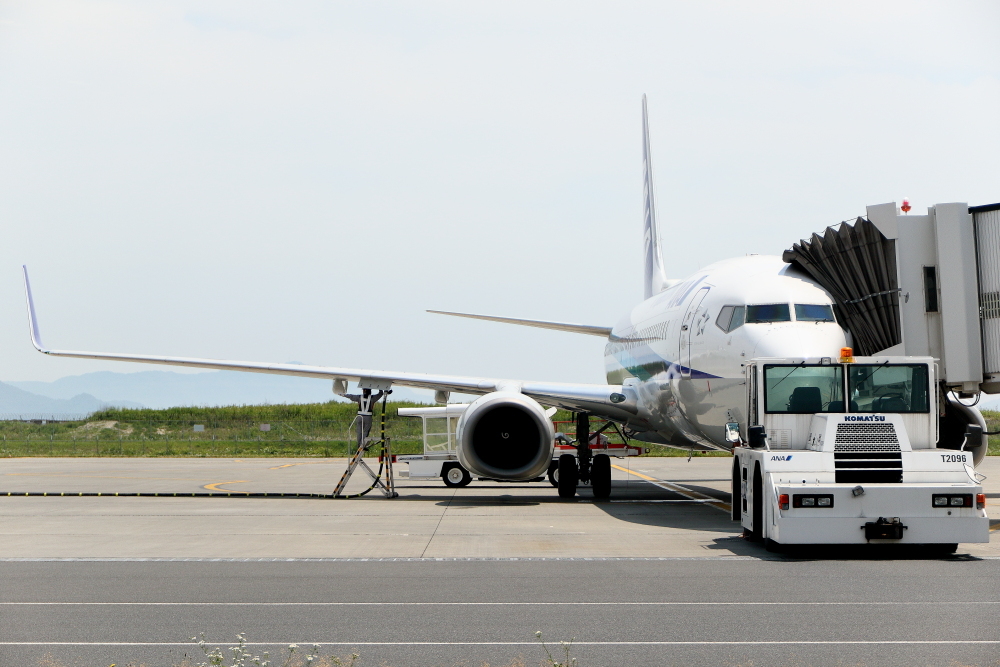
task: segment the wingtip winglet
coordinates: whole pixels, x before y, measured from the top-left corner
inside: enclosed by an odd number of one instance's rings
[[[39,352],[49,353],[42,343],[38,327],[38,321],[35,311],[28,273],[26,265],[22,265],[22,269],[26,296],[29,326],[29,334],[33,345]]]

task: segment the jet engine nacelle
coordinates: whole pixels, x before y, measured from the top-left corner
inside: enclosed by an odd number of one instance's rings
[[[946,393],[945,398],[945,411],[939,422],[939,438],[938,447],[959,450],[965,442],[965,432],[967,426],[979,426],[983,432],[988,430],[985,419],[977,407],[964,404],[951,393]],[[985,456],[988,446],[988,437],[982,436],[981,446],[965,449],[973,454],[973,465],[978,466]]]
[[[456,429],[458,462],[474,475],[496,479],[515,480],[533,479],[544,474],[550,465],[554,449],[554,429],[542,406],[531,398],[514,392],[495,392],[483,396],[472,402],[459,419]]]

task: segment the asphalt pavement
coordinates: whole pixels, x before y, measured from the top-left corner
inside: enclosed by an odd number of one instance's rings
[[[103,497],[0,497],[0,665],[36,665],[46,653],[62,665],[178,665],[185,657],[206,660],[191,638],[204,632],[209,645],[227,647],[243,632],[253,653],[279,653],[289,644],[321,644],[326,654],[360,653],[359,666],[507,665],[519,658],[531,666],[546,657],[534,633],[540,630],[559,660],[558,641],[573,639],[579,665],[948,665],[997,665],[1000,633],[991,618],[999,609],[1000,544],[962,545],[954,557],[903,551],[848,550],[776,555],[742,539],[727,511],[729,458],[625,460],[615,472],[612,502],[595,502],[585,487],[575,501],[560,500],[550,485],[476,482],[462,490],[400,478],[397,500],[370,495],[360,500],[114,497],[115,492],[247,491],[329,493],[344,465],[338,460],[14,459],[0,464],[0,491],[103,492]],[[1000,481],[1000,463],[990,459],[979,470]],[[993,501],[1000,487],[988,479],[985,488]],[[365,487],[359,477],[350,491]]]

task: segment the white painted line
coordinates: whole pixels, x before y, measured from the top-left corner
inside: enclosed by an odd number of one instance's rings
[[[612,468],[640,478],[650,484],[683,496],[690,501],[699,501],[726,512],[731,512],[731,506],[724,501],[707,495],[673,482],[657,479],[639,472],[634,471],[627,468],[612,464]]]
[[[753,640],[745,641],[573,641],[572,646],[742,646],[765,645],[1000,645],[1000,640],[774,640]],[[290,644],[330,646],[407,646],[540,646],[539,641],[495,642],[369,642],[320,641],[298,639],[294,641],[278,642],[247,642],[245,646],[286,646]],[[0,646],[107,646],[111,647],[174,646],[198,646],[192,642],[15,642],[1,641]],[[230,646],[234,642],[207,642],[214,646]],[[552,646],[558,642],[547,642]]]
[[[780,556],[762,553],[756,556],[736,556],[732,555],[676,557],[416,557],[328,558],[269,557],[247,558],[219,557],[12,557],[0,558],[0,562],[108,562],[117,563],[126,562],[184,562],[217,563],[352,563],[369,562],[373,563],[390,562],[511,562],[620,561],[717,561],[721,560],[740,561],[785,560]],[[1000,559],[999,557],[977,557],[977,559]]]
[[[534,602],[530,601],[508,602],[314,602],[0,602],[0,607],[7,606],[198,606],[279,607],[302,606],[310,607],[373,606],[383,607],[390,606],[897,606],[988,605],[1000,605],[1000,601],[981,601],[958,600],[954,601],[838,601],[827,602],[817,601],[802,602],[788,601],[745,602],[687,601],[620,602],[600,601],[574,602]]]

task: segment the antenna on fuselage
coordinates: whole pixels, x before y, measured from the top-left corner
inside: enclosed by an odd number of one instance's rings
[[[644,197],[644,227],[643,232],[644,254],[644,298],[647,299],[663,290],[666,286],[667,281],[664,270],[661,249],[660,239],[656,222],[651,156],[646,95],[642,96],[643,165],[644,177],[643,191]]]

